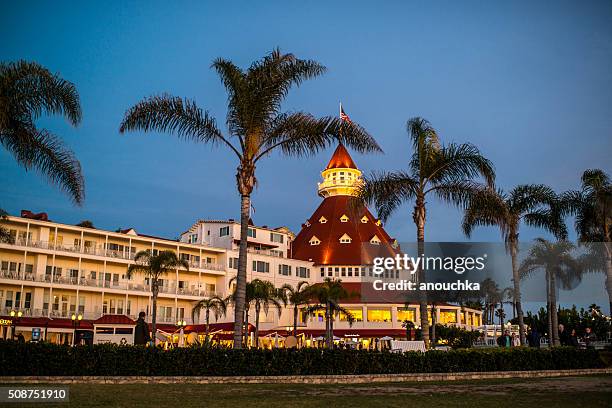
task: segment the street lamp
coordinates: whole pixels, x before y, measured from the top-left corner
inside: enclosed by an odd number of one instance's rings
[[[15,336],[16,327],[18,322],[22,316],[22,311],[19,311],[11,310],[10,315],[12,319],[11,324],[12,331],[11,332],[11,339],[14,340]]]
[[[73,329],[73,345],[76,345],[76,331],[79,326],[83,317],[82,314],[78,314],[78,315],[73,313],[71,317]]]
[[[179,342],[178,346],[181,347],[185,346],[184,345],[184,328],[185,328],[187,324],[185,320],[179,320],[176,325],[179,329]]]

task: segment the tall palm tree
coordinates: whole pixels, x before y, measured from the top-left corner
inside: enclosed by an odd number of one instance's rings
[[[326,343],[328,348],[332,348],[333,344],[333,326],[334,318],[340,315],[344,315],[351,326],[355,319],[349,310],[340,305],[340,301],[353,297],[356,295],[347,291],[344,287],[339,279],[334,279],[326,278],[322,284],[313,285],[311,288],[311,294],[319,303],[306,308],[306,315],[313,315],[319,312],[323,311],[326,325]]]
[[[241,226],[238,269],[236,287],[234,347],[240,349],[242,334],[246,291],[247,243],[249,215],[251,204],[251,194],[257,182],[256,167],[261,160],[277,150],[286,155],[301,156],[313,154],[338,141],[360,152],[382,151],[374,140],[361,126],[333,117],[316,118],[305,112],[281,112],[281,104],[292,87],[324,73],[325,67],[315,61],[298,59],[293,54],[283,54],[278,49],[243,70],[230,61],[219,58],[212,63],[228,93],[227,119],[228,135],[224,135],[208,112],[198,107],[194,101],[166,95],[150,97],[135,105],[127,111],[120,127],[120,132],[139,130],[171,132],[186,140],[226,146],[238,159],[236,178],[237,188],[241,198],[240,213]]]
[[[249,329],[249,317],[250,307],[254,299],[254,291],[255,287],[252,281],[251,282],[247,282],[245,290],[245,297],[243,317],[244,326],[243,329],[243,335],[240,340],[245,345],[243,346],[248,347]],[[229,300],[235,305],[237,300],[237,292],[235,286],[233,291],[229,298]],[[229,280],[228,284],[231,289],[233,283],[236,281],[237,277],[233,277]]]
[[[196,321],[195,320],[196,316],[198,316],[203,309],[205,312],[205,338],[208,339],[209,332],[210,318],[211,310],[216,321],[221,317],[225,316],[227,309],[227,300],[222,298],[216,295],[210,297],[202,299],[195,304],[192,310],[192,320]]]
[[[293,307],[293,335],[297,337],[297,323],[298,319],[299,307],[304,305],[308,305],[311,297],[311,289],[307,281],[300,281],[295,288],[289,284],[284,284],[281,288],[285,293],[288,301]]]
[[[76,126],[81,122],[81,110],[78,92],[73,84],[52,73],[44,67],[34,62],[20,61],[16,62],[0,63],[0,143],[26,171],[33,169],[37,171],[68,194],[76,205],[81,205],[84,199],[84,183],[80,164],[70,149],[65,146],[61,139],[45,129],[38,129],[34,123],[43,113],[63,115],[71,125]]]
[[[566,227],[563,219],[558,197],[550,187],[543,185],[519,185],[508,193],[491,189],[483,189],[473,196],[465,212],[462,226],[465,234],[469,237],[476,226],[497,226],[500,230],[505,243],[506,249],[511,255],[514,304],[518,318],[521,344],[526,344],[524,317],[521,303],[520,280],[518,260],[519,244],[519,230],[521,222],[529,226],[541,228],[552,233],[559,239],[564,239],[567,235]]]
[[[406,171],[373,174],[366,178],[359,190],[359,197],[367,203],[374,204],[380,218],[384,221],[403,203],[415,201],[412,218],[416,226],[418,250],[418,254],[424,254],[426,214],[426,199],[432,196],[444,202],[459,206],[465,204],[478,186],[474,180],[479,176],[483,176],[488,185],[493,185],[495,175],[492,163],[483,156],[476,147],[470,144],[455,144],[441,145],[436,131],[428,121],[422,118],[416,117],[408,121],[407,127],[413,151]],[[420,318],[425,344],[429,343],[429,330],[426,293],[422,292],[423,296],[420,300]],[[420,266],[416,273],[422,283],[425,279],[424,272]]]
[[[604,262],[601,268],[596,266],[595,270],[600,270],[606,274],[606,287],[609,298],[610,310],[612,314],[612,184],[609,175],[599,169],[593,169],[584,171],[581,180],[581,191],[570,191],[561,195],[568,213],[575,215],[575,228],[580,242],[584,244],[596,243],[589,248],[593,253],[592,259],[603,258]]]
[[[557,329],[558,324],[556,292],[558,287],[568,290],[573,289],[582,277],[582,268],[579,261],[570,253],[575,249],[574,245],[567,241],[550,242],[541,238],[537,238],[534,245],[530,249],[528,256],[521,263],[519,270],[521,278],[525,278],[530,276],[541,269],[545,272],[549,326],[550,339],[551,345],[560,345]]]
[[[152,297],[152,338],[156,341],[156,328],[157,306],[157,300],[159,292],[159,282],[160,278],[168,274],[168,272],[181,268],[189,271],[189,265],[186,260],[178,258],[175,252],[171,251],[162,251],[155,255],[151,254],[150,250],[146,250],[136,253],[133,264],[129,265],[127,272],[128,280],[137,273],[142,273],[150,282]]]

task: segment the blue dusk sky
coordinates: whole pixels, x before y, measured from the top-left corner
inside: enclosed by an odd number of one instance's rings
[[[217,57],[229,58],[244,68],[276,47],[300,57],[315,59],[329,67],[325,75],[292,90],[283,108],[288,111],[303,110],[318,115],[337,114],[339,100],[351,118],[372,132],[386,154],[352,156],[362,171],[404,169],[411,153],[405,128],[407,119],[419,115],[431,121],[444,142],[472,142],[495,164],[499,187],[507,189],[522,183],[545,183],[560,191],[578,187],[580,174],[587,168],[600,168],[611,173],[612,133],[612,1],[454,1],[442,2],[391,1],[376,3],[370,1],[98,2],[18,1],[2,3],[0,15],[0,61],[34,60],[76,84],[81,97],[83,122],[73,129],[61,118],[41,118],[37,124],[61,135],[81,161],[86,181],[86,202],[79,208],[37,174],[24,172],[4,150],[0,150],[0,206],[15,215],[22,209],[47,212],[52,220],[71,224],[90,218],[98,228],[134,227],[140,232],[175,238],[198,218],[239,218],[239,202],[235,184],[236,159],[225,149],[184,142],[169,134],[118,133],[118,127],[126,109],[147,96],[163,93],[192,98],[224,124],[226,93],[210,64]],[[255,223],[273,226],[286,225],[296,231],[320,203],[315,186],[334,148],[313,157],[296,159],[273,155],[261,162],[257,170],[259,185],[253,197]],[[460,229],[461,212],[432,200],[429,204],[426,238],[431,241],[465,240]],[[416,236],[409,205],[404,206],[390,219],[385,228],[400,241],[411,241]],[[482,228],[473,235],[476,241],[499,240],[496,229]],[[524,229],[520,237],[525,240],[544,235],[541,231]]]

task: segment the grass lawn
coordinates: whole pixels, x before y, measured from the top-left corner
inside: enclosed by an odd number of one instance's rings
[[[385,383],[346,385],[259,384],[247,385],[232,385],[164,384],[106,385],[84,384],[70,385],[70,403],[53,404],[59,407],[161,407],[165,406],[188,407],[249,407],[260,406],[272,408],[277,407],[367,407],[475,407],[515,407],[524,406],[561,407],[572,405],[595,407],[610,407],[612,403],[612,376],[586,376],[544,379],[491,380],[482,381],[433,383]],[[10,404],[10,406],[26,406],[21,404]],[[41,407],[37,404],[31,407]]]

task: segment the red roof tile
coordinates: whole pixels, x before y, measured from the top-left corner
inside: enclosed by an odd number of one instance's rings
[[[359,209],[353,209],[350,203],[352,197],[339,195],[326,197],[308,221],[308,225],[304,225],[292,244],[292,257],[298,259],[314,262],[315,265],[362,265],[371,263],[372,255],[381,256],[394,256],[397,252],[392,248],[393,240],[380,225],[375,225],[377,221],[364,205]],[[380,245],[374,245],[369,242],[375,234],[381,240]],[[340,243],[340,239],[346,233],[351,239],[351,243]],[[310,240],[314,235],[322,242],[318,245],[311,245]],[[348,221],[342,223],[340,219],[344,215],[348,216]],[[322,216],[328,221],[323,224],[319,221]],[[360,221],[365,215],[367,219],[366,224]]]

